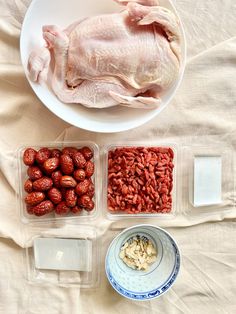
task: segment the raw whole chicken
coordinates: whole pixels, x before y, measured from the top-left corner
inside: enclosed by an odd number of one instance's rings
[[[178,76],[180,63],[180,29],[177,17],[169,10],[158,5],[157,0],[114,0],[125,6],[121,13],[108,14],[85,18],[71,25],[64,30],[52,25],[43,26],[43,37],[46,42],[46,46],[31,53],[28,63],[29,76],[31,80],[40,82],[48,80],[48,69],[52,64],[51,60],[54,59],[53,68],[53,74],[49,81],[53,91],[63,103],[78,103],[87,107],[104,108],[120,105],[136,108],[154,109],[160,105],[162,94],[171,86]]]

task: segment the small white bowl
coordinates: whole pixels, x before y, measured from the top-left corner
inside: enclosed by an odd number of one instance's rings
[[[145,301],[159,297],[165,293],[174,283],[180,270],[180,253],[177,245],[173,238],[164,230],[153,225],[141,224],[126,229],[113,239],[108,249],[105,262],[105,268],[107,277],[112,287],[120,294],[128,299]],[[157,250],[157,260],[151,265],[147,271],[134,270],[127,266],[121,259],[119,255],[122,245],[128,240],[137,235],[144,236],[151,240]]]

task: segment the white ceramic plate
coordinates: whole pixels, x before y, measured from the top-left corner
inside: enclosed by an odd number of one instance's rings
[[[86,108],[78,104],[66,104],[61,102],[50,90],[46,85],[42,86],[29,80],[30,85],[38,97],[44,104],[50,110],[60,118],[73,125],[91,131],[108,133],[113,132],[118,132],[128,130],[139,126],[145,123],[157,115],[169,103],[181,81],[183,76],[185,61],[185,38],[183,28],[181,23],[182,44],[181,48],[182,52],[182,64],[178,80],[172,88],[163,97],[163,103],[158,109],[152,110],[130,109],[125,107],[119,106],[107,109],[92,109]],[[121,10],[121,6],[115,3],[111,0],[88,0],[84,1],[72,0],[33,0],[26,14],[22,27],[20,42],[20,48],[22,63],[28,79],[27,63],[30,52],[36,48],[41,47],[44,43],[42,36],[42,26],[48,24],[55,24],[62,28],[64,28],[80,18],[97,14],[117,12]],[[169,8],[177,14],[173,6],[169,0],[161,0],[160,4]]]

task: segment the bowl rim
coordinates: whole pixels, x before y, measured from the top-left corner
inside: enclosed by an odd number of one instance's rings
[[[161,296],[165,293],[171,288],[172,288],[178,276],[180,270],[181,260],[181,256],[180,252],[179,247],[176,242],[170,234],[164,229],[158,226],[151,224],[137,224],[139,225],[134,225],[130,227],[126,228],[115,237],[110,244],[107,250],[105,261],[105,272],[108,280],[113,289],[117,292],[122,296],[129,299],[139,301],[146,301],[157,298]],[[171,273],[168,279],[159,287],[149,291],[139,293],[130,291],[116,283],[110,273],[108,265],[108,256],[111,248],[120,236],[126,233],[127,231],[138,228],[142,228],[143,227],[152,228],[157,229],[167,235],[175,249],[175,254],[176,258],[175,260],[175,264]]]

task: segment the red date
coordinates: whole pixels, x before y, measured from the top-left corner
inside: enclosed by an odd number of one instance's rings
[[[61,180],[60,181],[60,185],[65,188],[73,188],[75,187],[77,183],[76,182],[72,176],[62,176]]]
[[[91,159],[93,156],[93,151],[88,147],[84,147],[80,150],[84,157],[87,161]]]
[[[78,149],[74,147],[65,147],[64,149],[63,147],[62,153],[66,155],[68,155],[72,158],[74,154],[75,153],[79,150]]]
[[[39,167],[34,166],[30,166],[27,171],[27,173],[29,177],[30,180],[34,181],[41,178],[43,176],[42,172],[39,168]]]
[[[76,205],[76,206],[73,207],[69,210],[75,214],[79,213],[83,210],[82,207]]]
[[[73,156],[73,161],[76,167],[79,168],[84,168],[86,164],[86,160],[81,152],[76,152]]]
[[[65,200],[66,204],[68,207],[72,207],[76,206],[77,202],[77,196],[74,189],[68,189],[65,194]]]
[[[42,216],[47,214],[51,212],[52,211],[54,207],[51,201],[47,200],[45,201],[44,201],[40,203],[34,207],[32,209],[33,213],[37,216]]]
[[[46,191],[50,189],[52,187],[53,183],[52,179],[51,179],[47,177],[42,177],[44,178],[41,178],[33,182],[33,189],[36,191]]]
[[[82,195],[78,200],[78,206],[80,206],[89,211],[93,210],[94,208],[94,203],[88,195]]]
[[[31,180],[29,179],[28,178],[25,182],[24,186],[24,190],[28,193],[31,193],[33,190],[33,184]]]
[[[57,157],[52,157],[54,158],[50,158],[45,161],[43,165],[44,168],[47,174],[49,174],[56,170],[58,168],[59,164],[59,158]]]
[[[32,148],[27,148],[24,152],[23,157],[23,161],[25,165],[30,166],[34,164],[36,155],[37,152]]]
[[[82,195],[86,193],[87,193],[88,189],[89,189],[89,185],[91,184],[89,180],[85,179],[85,180],[77,184],[76,189],[75,187],[75,191],[78,195]]]
[[[82,169],[79,169],[75,170],[73,174],[75,179],[78,181],[83,181],[85,180],[86,174],[84,170]]]
[[[60,158],[60,157],[62,153],[59,149],[52,149],[51,154],[52,159],[54,157]]]
[[[70,208],[66,205],[65,201],[60,202],[58,205],[57,205],[55,209],[55,213],[59,215],[63,215],[67,214],[70,210]]]
[[[25,202],[28,206],[29,205],[33,206],[38,204],[44,200],[45,196],[46,195],[42,192],[32,192],[28,194],[25,198]]]
[[[56,188],[51,188],[48,192],[48,196],[51,201],[55,204],[59,204],[62,200],[62,193]]]
[[[73,173],[74,169],[73,161],[69,155],[63,155],[65,154],[61,155],[60,160],[61,170],[65,175],[69,175]]]
[[[94,163],[92,161],[88,161],[86,164],[85,169],[86,177],[89,178],[94,174]]]
[[[53,181],[54,186],[58,188],[60,187],[60,181],[62,177],[62,173],[58,170],[54,172],[51,174],[51,177]]]
[[[51,155],[51,151],[49,149],[45,147],[46,148],[42,148],[37,152],[36,156],[36,160],[39,164],[43,164],[50,156]]]

